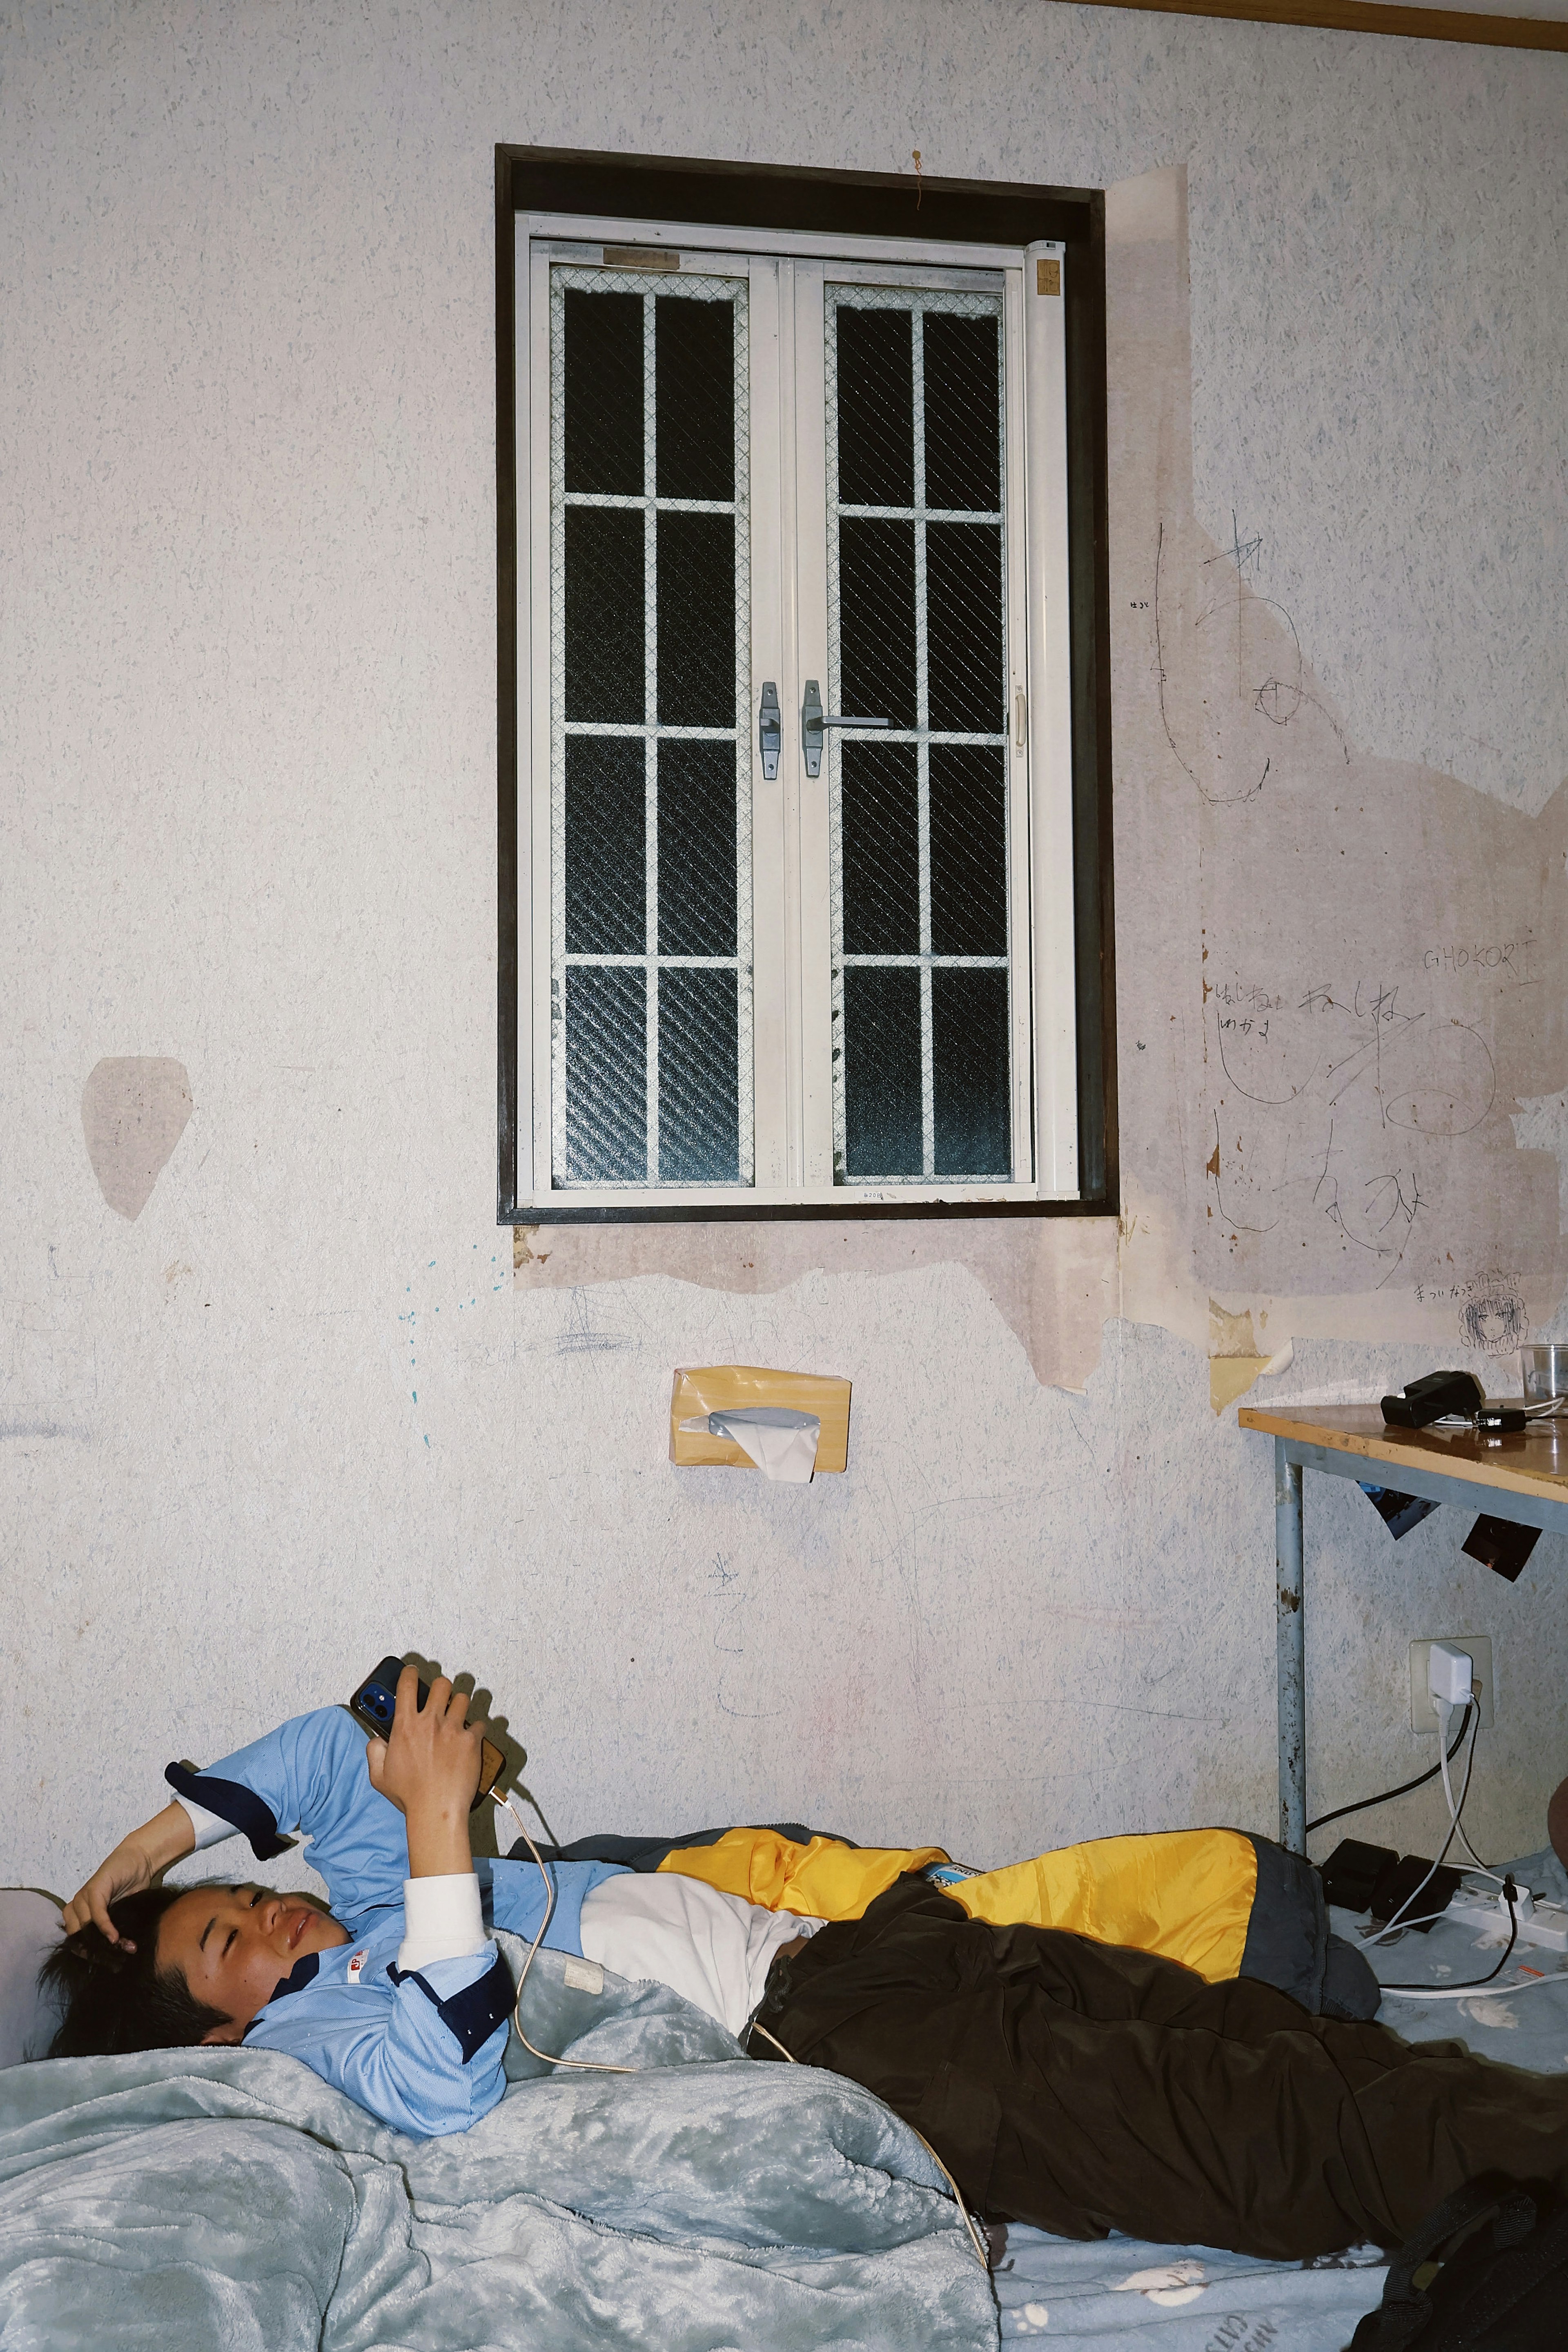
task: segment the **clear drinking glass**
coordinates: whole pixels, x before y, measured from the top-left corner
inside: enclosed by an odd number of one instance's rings
[[[1527,1404],[1542,1404],[1554,1398],[1565,1399],[1548,1418],[1568,1418],[1568,1343],[1542,1343],[1523,1347],[1521,1351],[1523,1393]]]

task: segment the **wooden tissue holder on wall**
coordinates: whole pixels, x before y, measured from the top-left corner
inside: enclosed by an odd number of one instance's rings
[[[817,1473],[846,1471],[851,1382],[844,1379],[735,1365],[678,1369],[674,1374],[669,1423],[669,1459],[679,1466],[728,1466],[749,1470],[755,1467],[735,1442],[708,1433],[680,1430],[679,1423],[721,1410],[775,1405],[815,1415],[821,1423],[815,1466]]]

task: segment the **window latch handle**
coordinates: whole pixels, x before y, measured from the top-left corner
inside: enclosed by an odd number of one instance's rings
[[[772,781],[777,778],[782,743],[782,715],[775,681],[768,680],[762,686],[759,725],[759,741],[764,780]]]
[[[825,713],[822,705],[818,680],[807,679],[805,684],[802,715],[802,739],[807,777],[817,777],[820,773],[825,729],[831,728],[879,730],[890,728],[891,722],[887,718],[831,714]]]

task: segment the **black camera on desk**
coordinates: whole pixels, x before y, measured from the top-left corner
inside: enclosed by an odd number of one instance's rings
[[[1472,1374],[1457,1370],[1434,1372],[1405,1385],[1402,1394],[1385,1394],[1381,1402],[1384,1425],[1400,1430],[1420,1431],[1445,1418],[1458,1418],[1470,1423],[1477,1436],[1495,1443],[1501,1438],[1522,1438],[1529,1421],[1522,1405],[1489,1404],[1480,1384]],[[1539,1529],[1485,1514],[1477,1519],[1464,1545],[1464,1551],[1510,1582],[1517,1580],[1539,1538]],[[1415,1499],[1390,1488],[1379,1488],[1373,1498],[1396,1540],[1424,1516]]]

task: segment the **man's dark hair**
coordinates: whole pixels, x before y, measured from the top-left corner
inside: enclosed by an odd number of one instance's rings
[[[135,1951],[112,1943],[91,1923],[65,1938],[48,1953],[39,1971],[39,1987],[58,2007],[61,2021],[47,2049],[49,2057],[107,2055],[198,2044],[212,2029],[231,2022],[224,2012],[194,1998],[182,1970],[157,1967],[158,1930],[165,1912],[188,1888],[164,1886],[123,1896],[109,1906],[109,1915],[120,1936],[135,1943]]]

